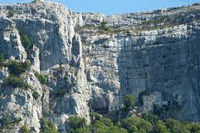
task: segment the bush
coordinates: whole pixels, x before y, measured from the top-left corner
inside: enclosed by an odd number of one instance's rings
[[[33,91],[32,95],[36,101],[40,96],[40,95],[37,91]]]
[[[10,60],[4,64],[7,68],[8,66],[8,69],[11,75],[14,76],[18,76],[25,72],[26,71],[28,71],[29,70],[31,65],[29,61],[21,62],[19,62],[14,60]]]
[[[20,33],[20,37],[21,37],[22,44],[27,51],[32,45],[30,40],[28,36],[24,34]]]
[[[128,133],[126,129],[125,129],[120,126],[115,126],[111,120],[109,118],[101,117],[101,119],[99,120],[95,120],[91,126],[91,131],[97,133]]]
[[[157,125],[156,124],[159,120],[158,116],[156,115],[146,113],[142,115],[142,118],[148,121],[153,125]]]
[[[200,133],[200,123],[194,122],[196,123],[185,123],[185,127],[192,133]]]
[[[168,129],[170,129],[170,132],[173,133],[190,133],[190,131],[183,125],[182,124],[180,121],[172,119],[167,119],[169,120],[165,120],[167,121],[165,122]]]
[[[59,133],[56,128],[54,124],[50,121],[49,121],[45,118],[41,118],[40,121],[41,127],[41,131],[39,132],[44,133]]]
[[[25,82],[24,81],[24,80],[18,77],[13,77],[11,76],[7,78],[4,80],[4,85],[9,86],[16,88],[19,87],[17,88],[21,88],[26,89],[31,87]]]
[[[20,133],[29,133],[29,130],[27,125],[23,125],[20,129]]]
[[[70,129],[71,132],[73,132],[73,130],[76,130],[80,128],[85,128],[86,124],[86,123],[85,119],[81,118],[77,116],[71,116],[70,118],[69,116],[68,122]]]
[[[135,132],[135,131],[147,133],[145,132],[151,132],[153,129],[152,124],[149,122],[141,118],[137,117],[130,117],[128,118],[123,120],[122,124],[124,128],[128,130],[130,132]]]
[[[46,84],[47,83],[47,79],[46,75],[38,73],[37,71],[35,74],[35,75],[40,82],[42,84]]]
[[[168,130],[164,122],[160,120],[156,123],[155,127],[154,131],[155,129],[155,133],[170,133],[170,132],[169,128]]]
[[[129,111],[134,108],[135,104],[134,100],[134,96],[131,94],[127,95],[124,95],[123,97],[123,101],[124,107],[122,108],[126,111]]]
[[[103,117],[101,115],[96,112],[90,112],[90,116],[93,122],[95,120],[99,120]]]

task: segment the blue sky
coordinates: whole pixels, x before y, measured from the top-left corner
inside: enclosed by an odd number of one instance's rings
[[[187,5],[200,1],[200,0],[49,0],[65,4],[67,7],[73,11],[86,12],[98,12],[103,13],[108,15],[113,14],[117,14],[133,12],[147,11],[157,9],[161,9],[165,8],[178,6]],[[18,2],[22,3],[23,2],[29,2],[32,0],[0,0],[0,4],[14,3]]]

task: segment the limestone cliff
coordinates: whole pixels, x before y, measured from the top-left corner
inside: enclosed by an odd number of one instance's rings
[[[183,120],[196,121],[200,121],[200,105],[199,101],[200,93],[199,63],[200,21],[200,5],[196,4],[186,7],[174,8],[143,13],[135,13],[107,16],[100,14],[72,12],[62,5],[55,3],[40,1],[35,1],[30,3],[7,5],[0,5],[0,51],[2,56],[7,60],[16,60],[22,62],[29,60],[31,64],[31,69],[18,76],[27,84],[27,89],[23,89],[18,86],[13,85],[9,86],[4,83],[12,74],[9,70],[9,65],[1,65],[0,70],[0,125],[3,125],[4,116],[21,121],[13,128],[12,132],[18,132],[22,125],[27,124],[33,132],[40,132],[40,127],[39,118],[46,117],[55,122],[59,130],[64,132],[67,130],[66,121],[70,115],[78,115],[90,122],[89,115],[90,110],[94,110],[102,113],[120,109],[122,105],[121,100],[122,95],[129,94],[134,94],[136,98],[142,91],[146,91],[151,94],[147,99],[152,99],[152,104],[143,104],[154,106],[154,110],[163,117],[174,117]],[[44,84],[37,75],[45,75],[46,79]],[[144,107],[138,111],[145,111]],[[168,110],[166,113],[166,106]]]

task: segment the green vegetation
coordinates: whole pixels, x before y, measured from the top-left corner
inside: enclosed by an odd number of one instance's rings
[[[30,132],[28,126],[27,125],[23,125],[20,129],[20,133],[29,133]]]
[[[8,78],[4,79],[4,83],[3,85],[7,86],[11,86],[15,88],[17,87],[25,89],[28,88],[30,88],[30,86],[21,78],[20,77],[21,74],[29,70],[31,65],[29,61],[21,62],[14,60],[1,60],[0,63],[0,67],[8,67],[8,72],[9,70],[10,76]]]
[[[135,105],[134,96],[131,94],[127,95],[124,95],[123,97],[123,101],[124,105],[123,108],[125,111],[129,111],[133,109]]]
[[[91,124],[87,126],[84,119],[77,116],[74,116],[70,117],[67,124],[69,128],[69,133],[200,133],[200,123],[186,123],[173,119],[162,120],[160,119],[155,115],[149,114],[145,114],[141,116],[143,117],[133,116],[123,119],[117,123],[113,123],[109,118],[106,118],[95,112],[90,113],[91,119]]]
[[[69,118],[68,124],[70,128],[69,132],[72,133],[88,133],[92,132],[97,133],[126,133],[128,132],[119,125],[115,126],[111,120],[107,118],[103,117],[97,117],[97,119],[93,119],[91,125],[86,125],[86,123],[84,119],[76,116],[73,116]],[[95,112],[95,116],[97,115]]]
[[[170,131],[169,128],[168,130],[166,125],[163,121],[159,120],[156,124],[154,128],[155,133],[170,133]]]
[[[4,80],[4,84],[2,85],[9,86],[16,88],[18,87],[19,88],[26,89],[31,87],[22,79],[18,77],[12,76],[14,77],[10,76]]]
[[[31,46],[32,46],[29,36],[24,34],[23,32],[20,32],[20,36],[21,38],[22,44],[27,51]]]
[[[40,133],[59,133],[56,128],[54,124],[50,121],[49,121],[45,118],[41,118],[40,121],[41,127],[40,131],[41,129]]]
[[[86,128],[86,123],[85,119],[81,118],[77,116],[72,116],[67,120],[69,121],[68,124],[70,128],[70,132],[73,133],[78,129],[84,129],[85,126]]]
[[[145,132],[143,133],[147,132],[151,132],[153,129],[152,124],[149,122],[141,118],[137,117],[130,117],[125,119],[122,121],[123,128],[124,127],[129,133],[134,132],[142,132],[140,133]]]
[[[165,123],[168,129],[169,129],[171,133],[190,133],[190,131],[184,126],[185,125],[180,122],[180,121],[172,119],[168,119],[168,121],[167,119]]]
[[[18,76],[25,72],[26,71],[28,71],[29,70],[31,65],[29,61],[21,62],[20,62],[13,60],[9,60],[6,65],[7,65],[8,68],[11,75]]]
[[[46,84],[47,82],[47,76],[43,74],[41,74],[37,72],[36,71],[35,75],[40,82],[42,84]]]
[[[105,34],[111,34],[126,33],[124,34],[130,35],[130,31],[133,32],[137,33],[142,31],[157,30],[173,27],[177,25],[178,25],[186,23],[186,22],[175,19],[177,17],[171,18],[168,16],[163,16],[163,17],[150,20],[144,21],[140,23],[138,23],[128,27],[120,27],[106,26],[109,25],[105,21],[96,26],[97,25],[86,25],[80,29],[89,29],[96,30],[96,32],[97,32]],[[194,21],[193,19],[192,21]]]
[[[185,127],[192,133],[200,133],[200,124],[196,122],[192,123],[187,122],[186,124],[185,122]]]
[[[30,61],[21,62],[14,60],[4,60],[0,62],[0,66],[3,67],[8,67],[9,72],[11,75],[12,76],[19,76],[23,73],[29,70],[31,66]]]

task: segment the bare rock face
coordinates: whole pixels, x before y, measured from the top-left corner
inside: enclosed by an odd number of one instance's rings
[[[56,123],[58,129],[63,132],[67,132],[66,120],[72,115],[77,115],[86,119],[89,124],[90,121],[89,114],[90,110],[102,113],[107,113],[111,111],[120,109],[122,106],[122,96],[128,94],[132,94],[137,98],[142,91],[148,92],[149,96],[144,96],[143,101],[143,107],[139,107],[138,111],[154,111],[164,118],[173,117],[183,120],[196,121],[200,121],[199,86],[199,54],[200,12],[199,13],[200,5],[196,4],[188,7],[174,8],[166,10],[161,10],[145,13],[133,13],[120,15],[106,16],[101,14],[85,13],[77,13],[69,11],[66,7],[56,3],[46,2],[37,0],[31,3],[18,4],[12,5],[0,5],[0,51],[5,59],[22,61],[30,60],[31,64],[31,69],[18,76],[30,86],[25,89],[14,86],[5,86],[5,79],[13,75],[8,70],[8,66],[3,66],[0,63],[0,125],[6,116],[18,122],[10,132],[18,132],[21,126],[26,125],[34,132],[40,132],[40,118],[46,117]],[[164,106],[169,108],[168,112],[163,111]]]
[[[0,31],[1,29],[0,38],[1,44],[0,49],[1,53],[4,53],[5,55],[6,56],[11,58],[11,57],[15,59],[23,60],[27,58],[27,54],[24,48],[21,43],[20,37],[18,31],[16,30],[15,23],[11,20],[2,16],[1,18],[0,16]]]

